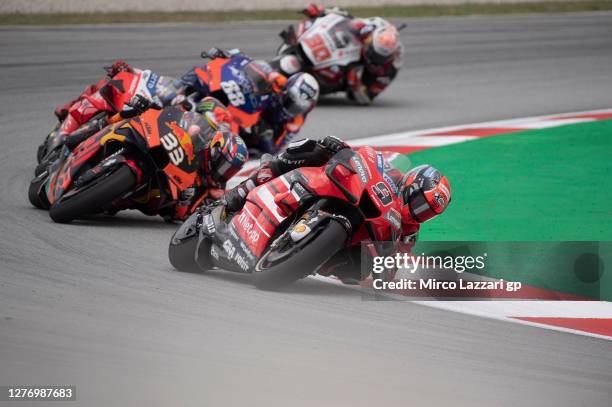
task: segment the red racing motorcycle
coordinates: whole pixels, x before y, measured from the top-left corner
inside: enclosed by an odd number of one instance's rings
[[[383,156],[368,146],[355,151],[346,149],[339,152],[322,167],[305,167],[293,170],[253,189],[249,194],[243,209],[228,217],[223,205],[219,203],[200,208],[174,234],[169,245],[169,260],[177,270],[192,272],[216,267],[235,272],[253,273],[255,285],[263,289],[277,289],[316,272],[339,251],[358,245],[363,241],[398,241],[401,234],[401,207],[395,184],[384,172]]]
[[[161,76],[149,70],[138,70],[134,72],[121,72],[110,79],[95,93],[80,97],[70,108],[71,112],[67,118],[58,123],[39,146],[37,150],[37,157],[38,165],[35,171],[36,176],[43,171],[49,163],[57,159],[61,147],[66,144],[71,150],[94,133],[109,124],[109,119],[137,98],[154,101],[158,105],[169,105],[168,100],[174,97],[177,91],[172,78]],[[77,125],[75,117],[78,117],[82,124]]]

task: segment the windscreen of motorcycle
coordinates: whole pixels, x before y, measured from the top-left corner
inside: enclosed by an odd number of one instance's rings
[[[360,60],[361,45],[351,30],[350,21],[347,17],[332,13],[316,20],[314,24],[299,38],[299,42],[303,50],[315,69],[323,69],[334,65],[341,66],[345,66]]]
[[[267,96],[258,94],[255,84],[247,73],[247,66],[250,73],[252,60],[243,55],[233,56],[222,68],[220,85],[227,98],[230,105],[248,114],[250,114],[261,111],[264,107],[267,100]]]

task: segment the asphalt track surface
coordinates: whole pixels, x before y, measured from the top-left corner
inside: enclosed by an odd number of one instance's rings
[[[196,62],[199,51],[213,45],[242,48],[256,57],[270,57],[277,44],[276,35],[283,23],[238,23],[222,25],[180,25],[26,28],[0,28],[0,380],[0,385],[75,384],[78,402],[65,405],[101,406],[120,405],[258,406],[465,405],[609,406],[612,399],[612,347],[608,341],[436,310],[408,303],[363,301],[355,292],[308,279],[279,294],[254,290],[247,276],[217,272],[199,275],[174,272],[166,259],[167,241],[176,226],[133,213],[60,225],[51,222],[46,212],[32,209],[25,194],[34,164],[35,147],[54,123],[50,112],[57,102],[68,100],[102,72],[99,67],[117,57],[176,76]],[[308,120],[304,134],[313,137],[334,134],[349,138],[436,126],[607,107],[612,103],[612,14],[598,14],[414,20],[402,35],[407,49],[406,64],[395,84],[370,108],[353,107],[338,99],[324,100]]]

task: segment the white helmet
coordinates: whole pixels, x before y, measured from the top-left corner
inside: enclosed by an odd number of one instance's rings
[[[391,25],[377,27],[372,34],[370,43],[366,51],[366,59],[370,62],[379,65],[384,64],[393,59],[396,54],[400,52],[401,48],[401,44],[399,38],[399,34],[396,28]]]
[[[291,76],[288,80],[282,96],[282,102],[285,113],[291,117],[295,117],[308,112],[315,106],[319,95],[319,84],[313,76],[307,73],[298,73]]]

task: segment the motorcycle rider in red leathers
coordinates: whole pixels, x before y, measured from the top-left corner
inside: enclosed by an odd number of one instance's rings
[[[422,165],[414,168],[405,174],[385,163],[385,171],[397,188],[397,198],[402,201],[402,243],[411,247],[414,243],[421,224],[441,214],[451,201],[451,191],[449,181],[440,171],[429,165]],[[276,156],[264,155],[258,169],[247,179],[226,193],[223,199],[227,212],[234,213],[241,209],[246,201],[247,194],[257,186],[265,183],[291,170],[302,167],[315,167],[325,165],[330,158],[343,149],[351,149],[348,144],[332,135],[318,141],[305,139],[291,143],[285,151]],[[359,271],[345,266],[354,264],[360,253],[350,250],[338,254],[328,262],[320,273],[326,275],[334,274],[347,283],[353,283],[359,279]]]
[[[326,9],[321,5],[310,4],[303,12],[307,17],[305,28],[309,28],[315,20],[330,13],[339,13],[349,18],[352,32],[362,43],[361,59],[359,63],[353,64],[345,68],[344,77],[346,84],[346,91],[349,98],[361,105],[368,105],[392,82],[402,65],[403,46],[400,40],[398,29],[386,20],[379,17],[374,17],[363,19],[350,16],[346,11],[338,9]],[[288,61],[284,64],[281,58],[281,66],[296,66],[293,62]],[[282,58],[292,58],[290,55]]]
[[[55,109],[55,113],[61,123],[59,130],[60,137],[65,139],[69,137],[84,124],[89,123],[80,132],[79,140],[71,144],[74,146],[83,139],[99,130],[109,123],[107,119],[88,123],[96,115],[101,112],[107,112],[109,116],[120,114],[117,118],[122,119],[133,117],[140,114],[152,106],[156,105],[160,107],[168,100],[170,100],[176,96],[176,90],[173,86],[173,79],[157,75],[149,70],[140,70],[132,67],[123,61],[117,61],[112,66],[105,68],[108,77],[101,80],[96,84],[88,86],[78,98],[66,104]],[[127,92],[126,86],[134,86],[139,89],[134,97],[121,106],[114,106],[112,99],[112,92]],[[136,84],[132,75],[136,75]]]
[[[88,96],[91,96],[100,90],[108,81],[121,72],[132,72],[135,70],[131,66],[124,61],[118,60],[110,66],[104,68],[107,74],[108,75],[95,84],[87,86],[83,92],[75,99],[61,106],[56,107],[54,113],[60,122],[63,122],[68,116],[70,108],[76,103]]]

